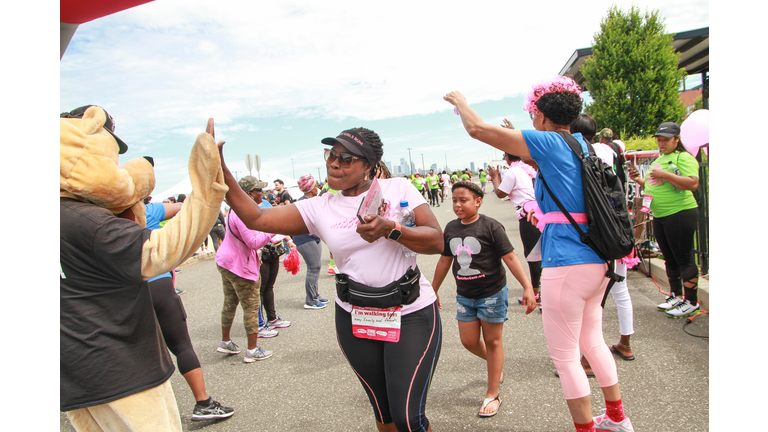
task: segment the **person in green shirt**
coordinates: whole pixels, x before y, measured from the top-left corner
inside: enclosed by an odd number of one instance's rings
[[[471,181],[471,178],[469,174],[468,175],[468,171],[464,171],[460,177],[461,181]]]
[[[426,191],[424,178],[422,178],[419,172],[416,172],[414,178],[412,179],[412,183],[416,188],[422,195],[423,196],[425,196]]]
[[[699,187],[698,162],[684,147],[680,139],[680,126],[673,122],[666,122],[661,124],[655,135],[660,154],[652,163],[644,179],[633,165],[629,169],[630,178],[644,188],[644,208],[649,207],[653,215],[653,232],[664,258],[671,294],[658,308],[666,312],[669,317],[676,318],[687,317],[695,313],[699,308],[697,296],[698,276],[699,272],[694,260],[694,236],[698,226],[698,206],[693,193]]]
[[[451,185],[459,181],[459,176],[458,178],[457,172],[454,172],[451,177]]]
[[[426,182],[429,189],[429,197],[430,205],[440,207],[439,198],[439,178],[434,172],[434,170],[430,169],[429,174],[426,178]]]
[[[479,172],[479,176],[481,185],[481,189],[485,192],[486,183],[488,182],[487,177],[487,173],[483,170],[485,169],[480,169]]]

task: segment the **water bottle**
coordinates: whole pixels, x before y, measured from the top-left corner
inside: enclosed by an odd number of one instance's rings
[[[677,175],[681,175],[679,169],[672,161],[668,161],[668,165],[667,170],[668,171]],[[683,190],[680,190],[672,186],[674,191],[678,193],[683,193]]]
[[[408,208],[408,201],[401,201],[399,210],[396,217],[398,218],[395,220],[403,226],[411,227],[415,226],[415,216],[412,210]],[[405,255],[408,258],[417,256],[417,254],[405,246],[403,244],[402,248]]]

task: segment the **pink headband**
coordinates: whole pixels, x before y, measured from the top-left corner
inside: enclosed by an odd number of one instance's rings
[[[537,84],[533,86],[533,90],[526,96],[523,108],[524,110],[533,114],[541,114],[541,113],[535,104],[543,95],[556,92],[567,92],[577,94],[581,99],[581,88],[573,79],[563,76],[558,76],[550,80],[537,82]]]

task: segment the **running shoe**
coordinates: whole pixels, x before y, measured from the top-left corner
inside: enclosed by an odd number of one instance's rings
[[[247,349],[244,358],[244,362],[248,363],[263,360],[270,358],[274,352],[265,350],[260,347],[256,347],[254,352],[252,355]]]
[[[699,304],[693,305],[687,300],[686,300],[680,304],[676,307],[666,312],[667,316],[675,319],[684,318],[693,315],[699,308]]]
[[[597,431],[624,432],[634,432],[633,427],[628,417],[626,417],[620,422],[615,422],[609,418],[607,414],[603,414],[603,415],[593,418],[594,423],[596,432]]]
[[[184,293],[185,291],[186,290],[176,288],[175,290],[177,295],[180,295]]]
[[[318,303],[314,305],[310,305],[306,304],[304,306],[305,309],[317,310],[325,308],[327,305],[327,304],[322,302],[318,302]]]
[[[329,301],[328,299],[320,298],[319,297],[319,302],[326,303],[330,302]]]
[[[211,402],[209,406],[203,406],[198,403],[196,403],[193,409],[192,421],[197,421],[213,419],[218,419],[231,417],[235,412],[233,408],[223,406],[218,402],[210,398]]]
[[[683,303],[683,299],[679,297],[671,296],[667,297],[664,303],[657,305],[657,309],[664,311],[668,311],[673,309]]]
[[[274,320],[268,321],[268,326],[271,328],[285,328],[290,327],[291,323],[290,321],[286,321],[277,316]]]
[[[239,348],[233,341],[230,341],[226,343],[222,341],[217,349],[218,352],[229,354],[237,354],[241,352]]]
[[[279,332],[267,326],[263,326],[265,327],[260,327],[258,331],[258,337],[265,338],[271,338],[277,336],[278,336]]]

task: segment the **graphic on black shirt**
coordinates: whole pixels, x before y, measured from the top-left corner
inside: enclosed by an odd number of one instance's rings
[[[452,238],[449,243],[452,254],[457,257],[456,260],[460,267],[460,269],[457,274],[463,276],[471,276],[481,274],[480,270],[468,268],[472,262],[472,255],[479,253],[481,249],[481,244],[476,238],[469,236],[462,240],[461,238]]]

